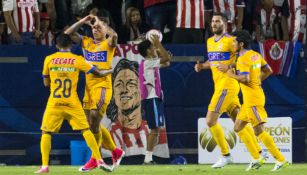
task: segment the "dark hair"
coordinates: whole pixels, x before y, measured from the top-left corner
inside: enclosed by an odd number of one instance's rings
[[[225,14],[221,12],[215,12],[214,11],[213,16],[220,16],[225,23],[227,23],[227,19],[228,21],[226,14]]]
[[[241,43],[245,44],[243,46],[246,50],[249,46],[249,43],[252,42],[252,38],[249,33],[245,30],[240,30],[242,31],[237,31],[232,34],[232,35],[236,37],[236,41],[239,43],[243,42]]]
[[[148,40],[144,40],[146,41],[142,41],[142,42],[138,44],[138,50],[139,52],[144,58],[147,57],[147,49],[149,49],[151,45],[151,42]]]
[[[102,21],[106,23],[113,29],[115,28],[115,24],[112,17],[111,16],[109,11],[105,9],[101,8],[99,9],[98,9],[97,13],[97,17]]]
[[[59,48],[67,48],[71,47],[73,42],[72,41],[70,36],[66,34],[63,33],[59,35],[56,39],[56,43]]]
[[[112,84],[114,84],[114,80],[115,80],[120,71],[127,69],[131,70],[133,72],[138,76],[138,72],[139,66],[138,62],[134,61],[131,61],[125,58],[124,58],[120,60],[115,67],[113,72],[112,75]],[[114,97],[112,97],[112,98],[107,108],[107,109],[106,113],[108,118],[112,121],[115,121],[117,117],[118,113],[118,107],[116,106]],[[114,96],[114,93],[113,94]]]
[[[81,17],[84,17],[90,14],[90,11],[95,8],[99,9],[98,8],[97,6],[93,4],[90,4],[84,8],[80,13],[81,13]]]

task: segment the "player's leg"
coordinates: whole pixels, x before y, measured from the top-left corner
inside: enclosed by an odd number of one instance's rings
[[[79,169],[79,171],[86,172],[84,171],[89,171],[98,167],[106,171],[112,171],[112,168],[108,166],[103,162],[99,149],[98,145],[93,134],[89,128],[89,125],[84,112],[80,105],[80,108],[76,108],[72,110],[66,110],[65,112],[67,117],[66,118],[73,130],[80,130],[88,147],[89,147],[92,153],[93,159],[91,159],[90,163],[88,163],[84,166]]]
[[[227,113],[234,122],[235,123],[237,117],[240,112],[240,109],[241,107],[237,93],[234,93],[233,101],[229,106],[227,110]],[[252,141],[245,144],[253,144],[255,146],[259,153],[263,152],[262,151],[262,150],[255,134],[254,133],[252,126],[248,124],[240,131],[241,135],[251,135],[245,137],[250,137],[251,140]],[[247,116],[242,119],[244,119],[246,118]],[[246,112],[241,113],[242,114]],[[246,121],[248,121],[247,119]]]
[[[234,130],[238,135],[242,141],[245,145],[247,149],[251,155],[252,156],[252,160],[248,167],[247,167],[246,171],[249,171],[254,169],[258,169],[265,163],[265,159],[261,156],[257,148],[253,142],[253,139],[246,129],[247,126],[250,121],[247,115],[246,116],[245,108],[241,108],[241,110],[238,115],[235,122],[234,126]]]
[[[229,147],[226,140],[222,127],[218,122],[218,120],[221,114],[224,113],[229,105],[230,97],[227,91],[229,91],[225,89],[223,90],[216,90],[213,95],[210,102],[206,116],[206,122],[208,126],[212,136],[217,144],[221,151],[222,156],[221,157],[216,163],[212,165],[212,168],[221,168],[228,164],[232,162],[232,158],[229,151]]]
[[[142,101],[142,108],[145,112],[144,113],[144,117],[147,121],[149,129],[151,130],[148,136],[147,137],[147,147],[144,160],[144,164],[155,164],[152,157],[154,148],[156,145],[158,141],[159,132],[159,128],[164,126],[165,124],[165,120],[163,110],[163,104],[161,99],[157,98],[153,98],[151,99],[146,99]]]
[[[267,114],[263,106],[254,106],[250,108],[250,115],[253,116],[254,121],[253,124],[255,133],[259,139],[263,143],[270,153],[277,161],[272,171],[275,171],[281,169],[281,168],[286,166],[289,164],[285,159],[285,158],[280,151],[276,145],[273,139],[269,134],[264,128],[264,123],[268,122],[267,121]]]
[[[40,144],[41,153],[42,159],[42,166],[34,173],[45,173],[49,172],[49,167],[48,169],[49,163],[49,157],[51,149],[51,134],[54,132],[58,132],[62,124],[64,118],[63,117],[61,114],[61,110],[53,108],[47,107],[44,114],[42,123],[41,127],[42,133]]]

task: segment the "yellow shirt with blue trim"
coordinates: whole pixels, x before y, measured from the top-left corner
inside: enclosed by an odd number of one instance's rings
[[[261,68],[268,65],[266,61],[264,59],[259,53],[252,50],[248,50],[243,53],[238,57],[236,65],[237,73],[238,75],[249,74],[250,80],[248,83],[240,83],[241,90],[243,95],[243,105],[248,107],[253,106],[264,106],[265,104],[265,96],[263,90],[261,86]]]
[[[82,36],[82,47],[83,53],[85,60],[89,62],[93,65],[102,70],[111,69],[112,67],[112,60],[114,56],[115,50],[116,47],[110,47],[108,43],[108,39],[105,40],[99,43],[95,43],[95,41],[91,38],[86,36]],[[103,77],[98,77],[92,74],[87,74],[86,77],[86,86],[91,87],[101,87],[112,88],[111,74],[108,75]]]
[[[211,68],[214,85],[215,90],[230,89],[235,89],[235,90],[239,89],[239,85],[237,81],[227,76],[227,74],[220,71],[216,68],[221,64],[225,64],[227,65],[231,64],[235,64],[236,59],[236,55],[234,50],[233,43],[234,38],[230,35],[226,33],[223,34],[223,35],[218,38],[216,38],[212,37],[207,40],[207,45],[208,59],[210,63],[210,68]]]
[[[50,78],[50,95],[48,101],[47,106],[52,107],[57,107],[64,106],[73,108],[76,107],[82,107],[77,93],[77,87],[79,75],[79,71],[90,73],[95,67],[85,61],[83,57],[73,54],[70,52],[57,52],[53,54],[46,57],[44,61],[44,65],[42,74],[44,78]]]

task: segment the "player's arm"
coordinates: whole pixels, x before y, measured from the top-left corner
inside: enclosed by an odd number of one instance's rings
[[[156,49],[158,56],[160,59],[160,65],[165,66],[169,65],[172,57],[172,54],[171,54],[164,48],[159,39],[159,36],[155,35],[152,35],[150,40],[153,45]]]
[[[81,41],[81,36],[80,38],[76,32],[80,29],[79,28],[85,24],[87,24],[91,26],[92,26],[91,22],[94,18],[94,16],[93,15],[89,15],[85,17],[75,23],[63,32],[66,34],[70,35],[73,41],[77,43],[80,43]]]
[[[43,79],[43,83],[45,87],[49,87],[50,85],[50,78],[48,77],[44,77]]]
[[[261,69],[261,78],[260,76],[261,80],[262,81],[268,78],[273,72],[273,71],[269,65],[267,64],[266,64],[262,66]]]
[[[90,71],[86,73],[91,73],[97,76],[101,77],[105,76],[109,74],[112,74],[113,73],[113,69],[102,70],[95,67],[91,68],[94,70],[90,70]]]
[[[235,74],[233,69],[229,69],[227,72],[227,74],[230,78],[234,78],[235,79],[239,82],[241,83],[245,83],[245,84],[250,82],[250,77],[249,72],[242,72],[237,75]]]
[[[20,40],[21,42],[21,37],[17,30],[17,26],[16,28],[13,17],[13,4],[14,4],[12,0],[5,0],[7,1],[2,1],[3,12],[4,18],[8,28],[11,30],[11,34],[14,39],[19,42]]]
[[[207,60],[206,62],[200,63],[200,61],[197,61],[197,62],[194,67],[194,68],[196,72],[200,72],[202,70],[206,69],[210,69],[210,62]]]

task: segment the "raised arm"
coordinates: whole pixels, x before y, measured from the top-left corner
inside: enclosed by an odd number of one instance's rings
[[[81,40],[80,37],[75,37],[76,33],[81,26],[85,24],[87,24],[91,26],[92,26],[91,21],[95,18],[93,15],[89,15],[85,17],[75,23],[63,32],[66,34],[70,35],[73,41],[77,43],[80,43]]]
[[[153,35],[150,40],[155,48],[156,48],[157,53],[160,59],[160,63],[163,67],[163,65],[166,66],[168,65],[170,61],[172,56],[169,53],[163,46],[160,41],[158,36],[157,35]]]

